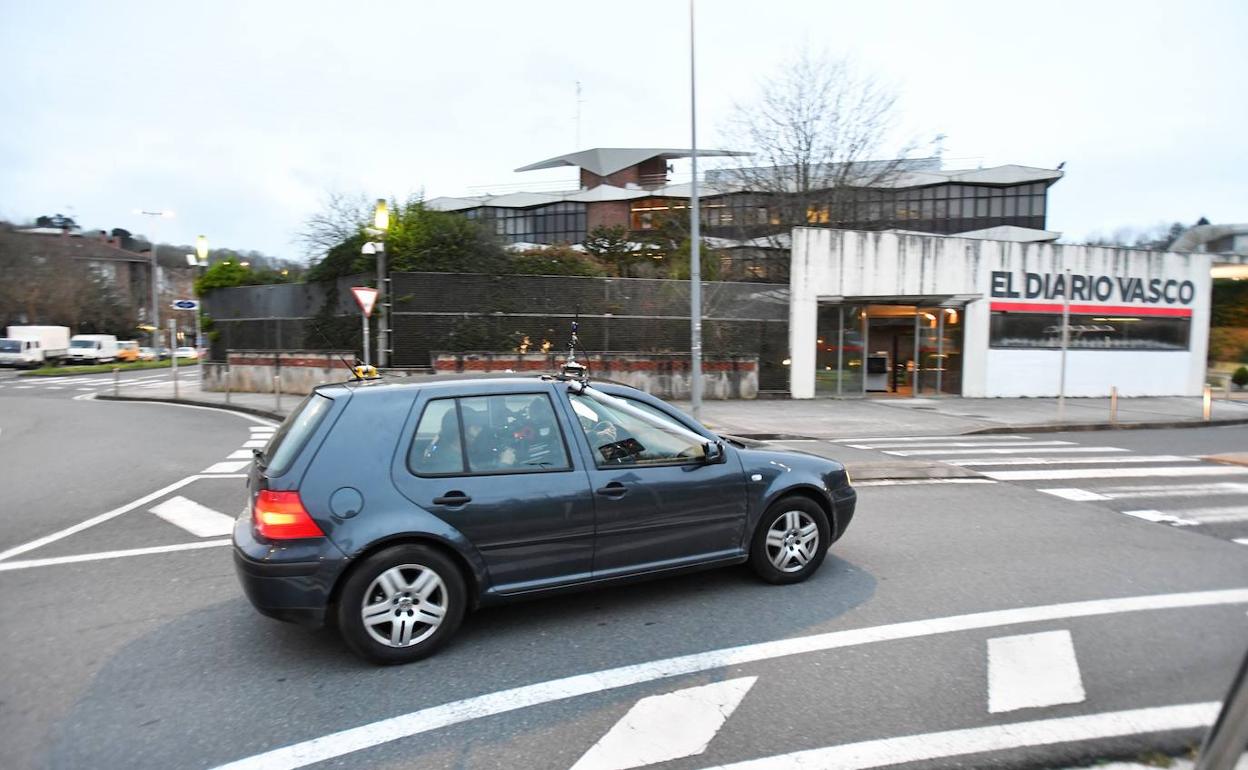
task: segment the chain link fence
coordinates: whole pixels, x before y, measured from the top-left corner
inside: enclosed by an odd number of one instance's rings
[[[437,352],[562,350],[567,344],[571,321],[579,318],[581,346],[588,352],[689,352],[689,282],[676,280],[446,273],[392,273],[392,365],[399,367],[428,367]],[[214,291],[204,299],[213,334],[212,360],[223,360],[226,349],[361,348],[361,317],[348,289],[373,283],[373,276],[351,276],[333,283],[240,287]],[[788,389],[788,287],[756,283],[707,282],[703,283],[703,349],[708,354],[759,356],[761,390]]]

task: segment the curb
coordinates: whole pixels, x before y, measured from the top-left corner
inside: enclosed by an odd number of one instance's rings
[[[212,408],[243,413],[266,418],[280,423],[285,420],[286,415],[266,410],[239,405],[198,401],[184,398],[119,396],[100,394],[95,394],[94,400],[109,401],[119,401],[141,403],[165,403]]]
[[[1205,421],[1187,420],[1153,421],[1122,423],[1069,423],[1065,424],[1049,423],[1033,425],[1007,426],[997,426],[967,431],[960,435],[1071,432],[1113,430],[1195,428],[1248,425],[1248,418],[1235,418]]]
[[[14,379],[36,381],[47,378],[53,378],[112,375],[113,371],[81,372],[74,372],[62,374],[36,374],[32,371],[15,373]],[[158,372],[171,370],[172,366],[164,366],[160,367],[154,367],[122,369],[120,373],[137,372]],[[180,364],[179,369],[198,366],[198,364]]]

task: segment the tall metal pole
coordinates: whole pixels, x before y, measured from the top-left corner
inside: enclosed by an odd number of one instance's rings
[[[388,306],[390,302],[389,280],[384,240],[380,240],[376,243],[377,257],[377,279],[379,294],[377,298],[377,311],[379,316],[378,327],[377,356],[377,368],[385,368],[388,364],[388,349],[390,345],[390,335]]]
[[[690,198],[691,233],[690,250],[691,343],[691,398],[692,412],[695,419],[700,419],[701,413],[703,385],[702,380],[702,328],[701,305],[700,225],[698,182],[697,129],[696,114],[696,68],[695,43],[694,0],[689,1],[690,40],[690,83],[692,176]]]
[[[1067,353],[1069,345],[1070,286],[1071,272],[1069,268],[1064,271],[1065,283],[1063,289],[1063,306],[1062,317],[1058,404],[1057,415],[1057,423],[1064,423],[1065,409],[1066,377],[1067,363]]]
[[[365,365],[371,365],[370,356],[370,340],[369,319],[368,315],[363,315],[363,359]]]
[[[151,316],[148,320],[153,328],[150,336],[153,349],[159,356],[160,341],[161,337],[158,293],[159,271],[157,241],[155,234],[157,221],[166,214],[162,211],[152,211],[140,210],[135,213],[154,217],[149,237],[151,242],[150,287],[150,308]]]

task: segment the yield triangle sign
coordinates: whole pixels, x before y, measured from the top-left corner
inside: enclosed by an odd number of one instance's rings
[[[351,290],[365,317],[370,317],[376,301],[378,290],[370,287],[352,287]]]

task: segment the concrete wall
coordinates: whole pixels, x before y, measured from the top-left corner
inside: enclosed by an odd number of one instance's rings
[[[273,393],[276,387],[286,394],[306,395],[318,385],[348,380],[351,375],[341,358],[351,361],[354,354],[350,352],[298,351],[231,351],[227,354],[228,366],[220,363],[203,363],[203,390],[221,392],[228,390],[236,392]]]
[[[579,359],[588,366],[591,376],[621,382],[661,398],[686,399],[690,397],[691,381],[688,354],[611,353],[607,355],[585,355]],[[439,353],[434,356],[435,370],[439,375],[465,372],[556,372],[564,360],[563,353],[529,354],[484,352],[480,353]],[[752,399],[758,396],[758,358],[754,356],[703,356],[703,392],[706,399]]]
[[[1071,395],[1105,395],[1112,384],[1128,395],[1198,395],[1203,387],[1210,306],[1210,256],[1082,246],[963,239],[943,236],[798,228],[794,230],[790,316],[791,394],[796,398],[814,397],[818,305],[820,300],[863,304],[886,299],[904,302],[906,297],[951,298],[964,303],[963,396],[1057,396],[1060,351],[989,348],[989,323],[993,303],[1061,308],[1062,296],[1028,294],[1028,274],[1057,276],[1069,269],[1073,276],[1106,277],[1108,291],[1098,298],[1089,286],[1070,301],[1091,311],[1190,313],[1190,343],[1188,351],[1074,350],[1067,355],[1067,393]],[[1129,295],[1119,282],[1136,280],[1148,288],[1153,280],[1174,290],[1162,296]],[[1189,302],[1176,297],[1179,283],[1192,282]]]

